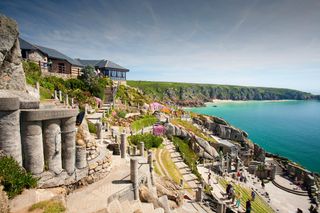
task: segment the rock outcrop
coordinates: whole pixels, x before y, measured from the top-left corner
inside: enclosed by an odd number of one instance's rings
[[[165,125],[166,129],[166,134],[169,136],[177,136],[188,140],[192,139],[191,142],[191,148],[199,157],[203,157],[207,159],[213,159],[219,156],[219,155],[215,148],[207,141],[200,137],[194,135],[190,132],[181,127],[169,123]]]
[[[9,203],[8,198],[6,194],[3,190],[3,187],[4,186],[0,185],[0,213],[9,213]]]
[[[5,16],[0,14],[0,89],[13,90],[26,91],[26,86],[25,75],[23,69],[21,61],[21,52],[18,38],[19,34],[17,23],[13,20]]]

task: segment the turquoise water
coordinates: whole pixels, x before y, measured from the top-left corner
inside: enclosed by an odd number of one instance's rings
[[[211,103],[205,107],[193,108],[189,108],[188,110],[199,113],[221,117],[233,125],[244,130],[249,134],[249,138],[270,152],[284,156],[302,165],[312,171],[320,172],[320,101],[286,101],[282,102],[254,101],[231,103],[214,103],[218,107],[213,107]]]

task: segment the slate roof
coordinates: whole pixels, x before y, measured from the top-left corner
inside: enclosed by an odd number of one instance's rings
[[[36,50],[37,48],[35,46],[21,38],[19,38],[20,47],[21,49],[32,50]]]
[[[128,72],[130,70],[128,69],[123,67],[109,60],[89,60],[77,59],[78,61],[84,65],[89,66],[87,65],[92,66],[100,68],[111,68],[120,70]]]
[[[105,59],[99,60],[89,60],[77,59],[73,59],[54,49],[41,46],[32,44],[28,42],[21,38],[19,38],[20,46],[21,49],[30,50],[38,50],[49,57],[50,58],[60,59],[68,61],[69,63],[73,65],[82,67],[85,66],[92,66],[100,68],[110,68],[120,70],[127,72],[130,70],[128,69],[123,67],[109,60],[103,60]]]
[[[82,67],[84,66],[78,61],[69,57],[54,49],[49,48],[41,46],[37,46],[39,45],[35,46],[41,51],[48,55],[48,57],[58,59],[62,59],[68,61],[70,64]]]
[[[69,57],[58,51],[54,49],[49,48],[37,45],[34,45],[28,42],[21,38],[19,38],[20,48],[20,49],[31,50],[38,50],[49,57],[50,58],[60,59],[65,60],[71,64],[77,66],[83,67],[85,65],[83,65],[78,61]]]

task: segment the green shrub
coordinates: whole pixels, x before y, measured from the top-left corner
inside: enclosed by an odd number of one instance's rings
[[[88,89],[88,88],[85,83],[81,80],[80,79],[76,79],[72,78],[73,79],[67,79],[65,82],[65,87],[70,90],[81,89],[79,90],[87,91]]]
[[[27,83],[31,85],[35,85],[37,81],[38,82],[39,82],[41,78],[41,70],[38,64],[34,62],[28,61],[23,61],[22,63],[24,71],[25,71],[26,79]]]
[[[31,174],[27,172],[11,157],[6,157],[6,156],[0,158],[0,178],[5,190],[7,193],[9,198],[13,198],[14,197],[22,192],[24,188],[33,188],[37,186],[37,181]]]
[[[195,174],[199,179],[201,176],[197,169],[196,163],[199,158],[197,155],[189,146],[190,141],[186,140],[183,140],[178,137],[173,137],[173,142],[176,148],[181,154],[183,158],[185,163],[188,165],[194,175]]]
[[[153,135],[154,134],[139,134],[131,136],[128,137],[128,141],[132,144],[134,145],[138,145],[141,143],[139,142],[144,142],[146,148],[148,149],[153,148],[157,148],[162,144],[163,140],[161,137]]]
[[[52,97],[52,93],[49,89],[41,87],[40,88],[40,99],[42,100],[47,99],[51,99]]]
[[[96,133],[97,131],[95,124],[91,123],[93,122],[87,121],[90,134],[91,133]]]
[[[145,115],[145,116],[133,122],[132,121],[131,128],[135,131],[137,131],[145,127],[151,126],[157,122],[158,120],[155,116],[151,115]]]
[[[126,112],[124,111],[119,111],[118,113],[117,111],[117,116],[120,118],[125,118],[126,114]]]

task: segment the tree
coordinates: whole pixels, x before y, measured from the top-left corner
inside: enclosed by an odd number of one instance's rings
[[[93,66],[87,66],[82,69],[83,75],[82,73],[81,79],[90,87],[92,83],[96,77],[96,75],[95,70]]]

